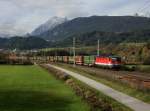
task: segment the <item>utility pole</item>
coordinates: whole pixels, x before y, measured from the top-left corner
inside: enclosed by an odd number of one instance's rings
[[[75,62],[75,58],[76,54],[75,49],[75,36],[73,39],[73,54],[74,64],[74,68],[76,64]]]
[[[98,39],[97,44],[97,56],[101,55],[100,54],[99,50],[100,48],[100,44]]]
[[[55,48],[55,62],[57,62],[57,48]]]

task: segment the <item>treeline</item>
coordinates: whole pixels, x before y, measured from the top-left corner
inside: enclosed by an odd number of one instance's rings
[[[125,62],[127,64],[150,64],[150,42],[146,43],[128,43],[114,44],[104,45],[100,45],[100,54],[108,54],[117,55],[121,57],[124,63]],[[40,51],[37,53],[36,54],[36,56],[44,56],[71,56],[73,55],[73,51],[72,48],[60,48],[62,49],[56,48],[52,48],[54,49]],[[91,47],[76,47],[76,55],[97,55],[97,46],[93,46]],[[35,54],[31,54],[34,55],[35,55]]]
[[[73,39],[75,36],[76,40],[76,45],[79,46],[92,46],[97,44],[97,40],[100,40],[100,44],[109,45],[107,44],[112,44],[129,43],[131,42],[136,43],[141,43],[150,41],[150,30],[140,30],[142,31],[126,32],[103,32],[95,31],[82,34],[77,34],[73,36],[67,38],[62,41],[57,42],[54,44],[52,44],[53,47],[62,46],[71,46],[72,44]]]
[[[35,37],[22,37],[16,36],[18,37],[4,38],[0,38],[0,48],[3,49],[16,49],[25,50],[36,49],[45,48],[50,46],[50,42],[47,41],[41,38]]]
[[[97,40],[100,40],[100,44],[106,46],[109,44],[114,44],[116,45],[122,43],[141,43],[150,42],[150,30],[139,30],[141,31],[127,32],[106,32],[94,31],[92,32],[75,34],[75,35],[68,37],[66,37],[66,39],[59,41],[47,41],[41,38],[30,36],[32,37],[20,37],[4,38],[0,38],[0,48],[3,49],[16,49],[25,50],[36,49],[40,49],[50,47],[72,47],[73,41],[74,36],[76,39],[76,46],[79,47],[90,46],[94,46],[97,44]]]

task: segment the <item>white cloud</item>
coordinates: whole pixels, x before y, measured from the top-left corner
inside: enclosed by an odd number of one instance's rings
[[[56,16],[66,17],[73,18],[81,16],[102,15],[125,15],[134,14],[141,7],[142,7],[146,0],[136,0],[0,0],[0,11],[1,9],[0,18],[0,33],[6,33],[17,34],[21,35],[31,31],[35,28],[42,23],[46,21],[51,17]]]

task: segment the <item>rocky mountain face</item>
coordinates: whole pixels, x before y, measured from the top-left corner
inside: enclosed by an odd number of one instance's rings
[[[60,24],[67,22],[67,18],[66,18],[53,17],[50,19],[45,23],[41,25],[37,28],[30,34],[33,36],[37,36],[41,34],[51,30]]]

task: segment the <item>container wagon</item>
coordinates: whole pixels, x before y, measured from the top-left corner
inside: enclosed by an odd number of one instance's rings
[[[73,56],[69,56],[69,63],[72,64],[74,63],[74,57]]]
[[[50,57],[50,62],[54,62],[54,56],[50,56],[49,59]]]
[[[57,56],[57,62],[63,62],[63,56]]]
[[[63,56],[63,62],[65,63],[69,63],[69,57],[67,56]]]
[[[83,57],[84,58],[83,56],[76,56],[75,59],[75,63],[79,65],[83,65],[84,61]]]
[[[94,66],[95,64],[95,56],[84,56],[84,62],[83,60],[84,64],[85,65],[90,66]]]

